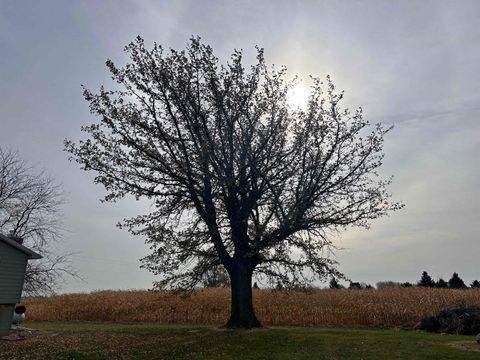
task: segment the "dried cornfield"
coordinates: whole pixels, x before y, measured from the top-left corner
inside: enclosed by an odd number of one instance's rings
[[[390,327],[414,324],[427,315],[431,315],[442,309],[460,304],[480,306],[480,290],[464,290],[417,288],[392,288],[379,290],[324,290],[294,291],[254,290],[254,304],[258,318],[266,325],[319,326],[345,326]],[[40,298],[27,298],[24,302],[28,309],[27,315],[29,320],[69,321],[73,320],[96,321],[138,321],[142,322],[222,324],[228,319],[230,303],[230,289],[203,289],[196,291],[191,297],[183,297],[167,291],[101,291],[85,294],[71,294]]]

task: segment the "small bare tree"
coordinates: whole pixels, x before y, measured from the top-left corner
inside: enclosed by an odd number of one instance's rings
[[[108,60],[107,65],[120,90],[108,91],[102,87],[98,95],[86,89],[84,94],[92,113],[99,116],[99,122],[82,128],[90,137],[76,144],[67,140],[66,149],[84,170],[96,172],[95,182],[103,184],[107,190],[106,201],[114,201],[128,194],[152,200],[155,207],[153,211],[123,222],[133,234],[144,235],[153,252],[144,259],[144,266],[164,278],[156,286],[192,287],[202,281],[203,275],[215,266],[223,266],[229,274],[232,294],[231,317],[226,326],[248,328],[261,326],[253,311],[251,281],[254,273],[291,286],[299,286],[314,279],[341,275],[335,268],[336,262],[327,256],[332,244],[330,234],[350,226],[367,226],[371,220],[400,208],[401,204],[390,201],[386,188],[391,179],[381,179],[375,171],[381,166],[383,137],[388,130],[379,125],[370,128],[360,109],[353,113],[339,107],[343,94],[336,92],[330,78],[325,85],[315,78],[306,109],[291,109],[286,98],[292,83],[285,81],[285,67],[278,70],[266,65],[262,50],[258,48],[257,63],[246,70],[240,51],[235,51],[227,65],[221,65],[210,47],[193,37],[186,51],[165,51],[158,45],[146,50],[142,38],[125,47],[132,61],[121,69]]]
[[[29,166],[13,151],[0,149],[0,231],[10,236],[23,239],[26,246],[41,254],[44,259],[28,262],[25,279],[24,294],[33,295],[52,293],[58,284],[58,280],[66,273],[74,274],[68,262],[68,255],[56,255],[53,249],[54,242],[61,236],[61,216],[60,207],[63,197],[60,187],[54,183],[53,179]]]

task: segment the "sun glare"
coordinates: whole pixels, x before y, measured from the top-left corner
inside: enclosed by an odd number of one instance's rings
[[[287,92],[287,101],[289,105],[295,108],[303,108],[307,105],[308,97],[309,93],[307,88],[301,84],[297,84]]]

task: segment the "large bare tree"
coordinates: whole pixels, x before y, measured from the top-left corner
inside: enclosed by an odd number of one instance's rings
[[[37,171],[22,160],[15,151],[0,148],[0,232],[19,239],[23,239],[25,245],[42,255],[44,259],[28,262],[25,279],[24,294],[29,295],[48,294],[54,292],[63,274],[75,274],[69,265],[68,254],[59,255],[55,250],[54,246],[61,233],[61,215],[60,206],[63,200],[61,188],[56,184],[53,179],[42,172]]]
[[[128,194],[153,201],[152,211],[124,221],[124,225],[134,234],[143,235],[151,246],[152,253],[143,259],[143,266],[161,276],[158,287],[195,287],[207,270],[219,265],[224,266],[230,277],[232,298],[231,315],[227,327],[261,327],[254,313],[251,283],[253,273],[293,286],[329,275],[339,276],[335,261],[326,256],[332,245],[330,234],[350,226],[368,226],[370,221],[402,206],[390,200],[386,188],[391,179],[382,179],[376,172],[382,162],[383,135],[389,130],[377,125],[372,127],[363,119],[361,108],[353,113],[339,107],[343,93],[337,93],[329,77],[325,84],[315,78],[305,110],[291,108],[287,101],[292,82],[286,81],[286,69],[266,66],[262,49],[257,49],[256,63],[248,68],[243,65],[242,52],[235,51],[228,62],[222,64],[214,55],[211,47],[193,37],[185,51],[165,50],[156,44],[149,51],[140,37],[125,48],[131,61],[121,68],[108,59],[107,66],[117,84],[112,91],[102,88],[97,94],[85,89],[84,94],[92,113],[99,117],[99,121],[81,129],[90,136],[77,143],[66,140],[66,149],[84,170],[96,172],[95,182],[103,184],[107,191],[105,200],[114,201]]]

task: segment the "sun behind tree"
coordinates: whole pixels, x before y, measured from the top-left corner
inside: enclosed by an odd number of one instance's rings
[[[211,47],[201,43],[200,38],[192,38],[186,50],[166,52],[156,43],[151,51],[146,49],[140,37],[125,48],[132,61],[124,67],[118,67],[110,60],[106,63],[113,77],[124,90],[110,91],[101,88],[97,95],[86,89],[84,94],[92,112],[101,121],[81,129],[90,136],[77,144],[66,140],[66,149],[84,170],[96,172],[95,182],[105,185],[107,201],[114,201],[128,194],[152,200],[154,211],[125,221],[124,225],[134,234],[144,236],[153,252],[143,259],[143,266],[163,278],[154,285],[158,287],[189,288],[197,286],[211,267],[224,266],[230,278],[232,298],[231,313],[227,326],[233,328],[249,328],[262,326],[254,314],[252,299],[252,275],[267,277],[271,284],[279,282],[285,286],[301,286],[313,280],[333,276],[340,279],[342,275],[335,269],[336,262],[324,256],[332,245],[329,233],[351,226],[368,226],[370,221],[403,206],[390,200],[386,188],[391,179],[381,179],[376,172],[382,162],[383,135],[390,130],[378,125],[370,128],[360,109],[352,113],[339,107],[343,94],[337,94],[330,78],[324,83],[314,79],[305,109],[292,109],[287,100],[292,84],[285,80],[286,69],[275,70],[265,64],[262,48],[258,50],[256,63],[247,70],[242,62],[242,53],[235,50],[228,64],[222,65],[214,55]]]
[[[307,88],[300,83],[298,83],[294,85],[287,91],[287,103],[290,107],[304,109],[308,103],[309,92]]]

